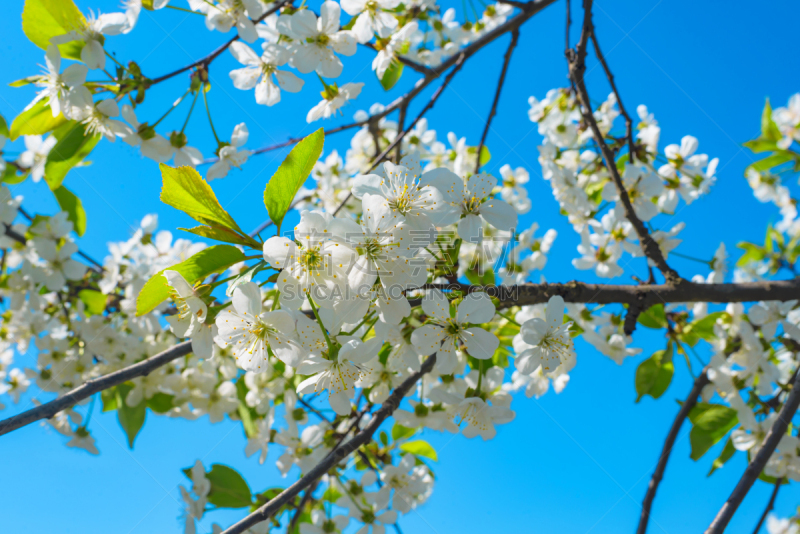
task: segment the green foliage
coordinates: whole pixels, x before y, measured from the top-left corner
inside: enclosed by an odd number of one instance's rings
[[[637,394],[636,402],[639,402],[644,395],[649,395],[657,400],[666,391],[670,384],[674,373],[674,365],[672,360],[673,352],[673,346],[670,341],[665,350],[656,351],[651,357],[641,363],[637,369],[635,379],[635,386]]]
[[[401,77],[405,66],[399,61],[395,59],[389,65],[380,81],[383,88],[388,91],[394,87]]]
[[[237,248],[230,245],[215,245],[207,248],[199,252],[187,260],[167,268],[154,275],[143,287],[137,298],[137,317],[153,310],[162,302],[170,297],[170,289],[163,275],[164,270],[171,270],[179,272],[190,285],[212,274],[223,271],[232,265],[244,261],[245,255]]]
[[[416,440],[401,444],[399,447],[402,451],[410,453],[418,457],[424,457],[438,462],[438,457],[436,451],[427,441],[421,440]]]
[[[707,475],[707,476],[711,476],[716,470],[724,466],[725,463],[733,456],[736,451],[731,438],[728,439],[721,453],[718,458],[714,460],[711,468]]]
[[[173,406],[174,396],[161,392],[157,392],[146,401],[146,405],[154,412],[160,414],[166,414]]]
[[[397,441],[412,436],[416,432],[415,429],[405,427],[405,426],[395,423],[392,428],[391,434],[394,441]]]
[[[10,134],[7,123],[2,115],[0,115],[0,136],[8,138]]]
[[[711,447],[722,439],[738,422],[738,416],[734,409],[726,406],[700,402],[689,412],[689,418],[693,426],[690,433],[691,453],[690,457],[694,460],[701,458]]]
[[[68,213],[68,218],[73,224],[73,228],[78,236],[84,235],[86,228],[86,214],[81,201],[78,197],[64,186],[62,185],[52,191],[61,209]]]
[[[199,174],[196,170],[190,167],[179,167],[175,168],[164,164],[160,164],[163,180],[160,200],[164,203],[182,211],[205,226],[185,230],[195,234],[230,243],[238,244],[260,248],[260,244],[245,234],[231,216],[222,207],[209,184]]]
[[[134,407],[129,407],[125,400],[129,392],[134,387],[129,383],[120,384],[116,389],[116,406],[118,421],[125,432],[128,440],[129,447],[133,448],[134,441],[144,423],[146,415],[146,403],[144,400]]]
[[[638,323],[648,328],[657,329],[665,328],[668,325],[665,310],[663,304],[656,304],[641,313],[638,318]]]
[[[72,0],[26,0],[22,16],[22,27],[25,34],[32,43],[44,50],[49,46],[51,38],[65,34],[71,31],[80,29],[86,26],[86,20]],[[60,45],[58,46],[62,56],[71,59],[80,60],[80,53],[83,46],[83,41],[79,40]]]
[[[208,495],[208,502],[218,507],[227,508],[238,508],[249,507],[252,503],[252,493],[247,483],[239,473],[230,467],[220,464],[212,464],[211,470],[205,474],[211,484],[211,489]]]
[[[239,401],[238,411],[245,433],[248,438],[255,436],[258,432],[254,422],[258,417],[257,412],[246,404],[246,397],[248,389],[243,376],[242,376],[236,381],[237,397]]]
[[[91,152],[102,136],[98,134],[87,136],[83,124],[76,121],[70,121],[56,128],[53,134],[58,141],[48,155],[45,165],[45,179],[51,189],[55,191],[62,183],[67,173],[74,167],[82,162]]]
[[[105,307],[107,296],[99,291],[84,289],[79,291],[78,296],[85,305],[86,312],[90,315],[101,315],[105,309]]]
[[[63,114],[53,117],[47,98],[43,98],[29,106],[13,120],[8,136],[11,141],[15,140],[21,135],[43,135],[57,128],[68,121]]]
[[[270,218],[275,224],[279,235],[282,221],[286,214],[295,196],[312,171],[322,152],[324,143],[324,133],[321,128],[299,142],[292,150],[266,185],[264,193],[264,202]]]

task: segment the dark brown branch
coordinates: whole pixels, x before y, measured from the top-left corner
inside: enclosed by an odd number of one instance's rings
[[[519,29],[517,28],[511,32],[511,39],[507,50],[505,56],[493,102],[477,149],[477,160],[475,170],[475,174],[479,173],[481,165],[481,153],[484,146],[493,119],[497,112],[497,109],[504,84],[511,57],[518,41],[519,35]]]
[[[59,412],[71,407],[94,394],[132,379],[136,377],[146,375],[158,368],[191,352],[191,341],[184,341],[160,353],[142,361],[122,369],[97,378],[92,379],[54,400],[1,421],[0,422],[0,435],[3,435],[41,419],[51,418]]]
[[[243,519],[227,529],[222,534],[238,534],[255,525],[270,518],[286,504],[302,491],[309,487],[336,465],[363,445],[367,444],[384,421],[393,414],[406,394],[410,391],[421,377],[432,369],[436,360],[435,354],[428,357],[423,363],[419,371],[411,375],[398,386],[374,414],[368,425],[350,440],[335,448],[329,455],[297,481],[274,498]]]
[[[397,131],[403,131],[405,127],[405,123],[408,106],[407,103],[400,107],[398,115],[398,122]],[[401,152],[402,145],[398,144],[396,148],[395,157],[395,164],[399,164],[402,157],[402,150]]]
[[[740,480],[727,500],[707,530],[704,534],[722,534],[739,506],[762,471],[787,430],[800,405],[800,374],[793,383],[793,388],[780,412],[778,417],[769,430],[755,457],[745,470]]]
[[[662,479],[673,447],[681,427],[689,413],[696,404],[701,391],[709,382],[706,368],[696,379],[690,392],[680,409],[674,420],[667,436],[654,472],[648,485],[647,491],[643,501],[639,524],[637,530],[637,534],[645,534],[647,528],[652,505],[659,485]]]
[[[775,501],[780,488],[783,482],[783,478],[779,477],[776,481],[770,498],[765,509],[760,518],[752,534],[758,534],[760,530],[770,511],[772,511],[774,508]]]
[[[526,284],[517,286],[483,286],[458,283],[426,284],[423,289],[457,290],[465,293],[483,291],[498,299],[500,308],[546,303],[552,296],[560,295],[566,302],[602,304],[626,304],[639,303],[644,310],[657,303],[713,302],[718,303],[741,302],[752,302],[764,300],[788,301],[800,298],[800,281],[795,280],[715,284],[698,284],[688,281],[677,286],[663,285],[619,285],[591,284],[574,281],[563,283]]]
[[[315,482],[312,486],[307,489],[296,510],[290,522],[286,531],[286,534],[292,534],[303,512],[303,509],[308,501],[312,498],[313,494],[317,487],[318,483],[319,482]]]
[[[162,76],[155,78],[150,81],[150,85],[154,85],[164,81],[193,68],[201,66],[207,67],[210,63],[231,46],[232,43],[239,40],[240,36],[238,34],[201,59]],[[258,24],[272,14],[278,11],[286,5],[291,4],[294,0],[283,0],[272,7],[259,17],[252,22]]]
[[[663,275],[668,284],[681,284],[686,282],[667,263],[658,244],[652,237],[643,223],[636,214],[615,163],[614,154],[605,141],[592,112],[590,97],[584,81],[585,63],[587,52],[587,43],[594,30],[592,19],[592,0],[584,0],[584,16],[583,25],[579,42],[575,50],[567,50],[567,57],[569,65],[569,76],[575,87],[582,110],[584,120],[592,131],[593,137],[602,154],[605,165],[609,172],[618,191],[626,216],[636,231],[645,255],[651,260]]]
[[[633,122],[624,105],[615,83],[614,77],[601,51],[595,30],[593,29],[591,36],[596,56],[602,66],[617,101],[620,111],[624,118],[626,123],[626,136],[629,147],[629,154],[630,162],[633,163],[635,159],[635,147],[632,130],[633,126]]]

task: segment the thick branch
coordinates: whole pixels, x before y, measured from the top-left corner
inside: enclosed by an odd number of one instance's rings
[[[154,85],[201,65],[206,67],[221,54],[230,47],[232,43],[240,39],[238,34],[204,57],[190,64],[162,76],[152,79],[150,83]],[[272,14],[278,11],[287,4],[291,4],[294,0],[283,0],[272,7],[259,17],[252,22],[257,24]]]
[[[689,413],[696,404],[701,391],[709,382],[706,368],[696,379],[690,392],[680,409],[674,420],[667,436],[660,456],[657,465],[649,483],[643,502],[641,515],[636,534],[645,534],[654,498],[659,485],[663,477],[667,463],[681,427]]]
[[[711,284],[699,284],[688,281],[677,286],[663,285],[619,285],[591,284],[574,281],[563,284],[559,283],[527,284],[516,286],[483,286],[458,283],[428,284],[422,287],[426,289],[457,290],[465,293],[479,291],[484,291],[499,300],[499,308],[546,303],[552,296],[561,295],[566,302],[602,304],[637,304],[644,310],[658,303],[710,302],[716,303],[770,301],[784,301],[800,299],[800,281],[796,280],[741,283]]]
[[[655,265],[663,275],[668,284],[678,284],[684,282],[675,270],[668,265],[658,244],[650,235],[644,224],[636,214],[615,163],[614,154],[606,143],[592,112],[590,97],[584,81],[585,65],[588,41],[594,30],[592,19],[592,0],[584,0],[584,17],[583,26],[579,42],[575,50],[568,50],[569,76],[575,86],[582,110],[583,118],[591,130],[595,141],[600,149],[607,169],[611,176],[616,187],[627,218],[631,223],[636,231],[645,254]]]
[[[800,405],[800,374],[792,384],[792,390],[787,399],[776,420],[768,432],[755,457],[745,470],[739,482],[707,530],[704,534],[722,534],[744,498],[762,471],[786,432],[791,421]]]
[[[255,511],[223,532],[223,534],[238,534],[255,525],[270,518],[276,513],[288,502],[305,489],[309,487],[336,465],[363,445],[367,444],[383,422],[394,413],[403,398],[414,386],[421,377],[433,368],[436,358],[435,354],[428,357],[424,362],[419,371],[410,376],[399,385],[375,413],[367,426],[349,441],[335,448],[329,455],[295,483]]]
[[[152,357],[117,371],[88,381],[58,398],[52,401],[4,420],[0,421],[0,435],[6,434],[40,419],[50,418],[59,412],[71,407],[94,394],[140,376],[146,375],[158,368],[191,352],[191,341],[184,341]]]
[[[477,158],[475,174],[479,173],[481,165],[481,153],[483,148],[493,119],[496,114],[501,94],[504,84],[511,57],[518,41],[519,35],[519,28],[512,31],[509,45],[504,57],[504,61],[498,83],[491,109],[487,118],[485,126],[477,150]]]

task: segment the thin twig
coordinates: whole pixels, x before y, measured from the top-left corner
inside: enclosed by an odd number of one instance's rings
[[[680,409],[674,420],[667,436],[654,472],[648,485],[647,491],[643,501],[639,524],[637,530],[637,534],[645,534],[647,528],[652,506],[656,492],[664,474],[673,447],[681,427],[690,412],[695,405],[702,390],[709,382],[706,368],[694,382],[692,389]]]
[[[652,261],[663,275],[668,285],[675,285],[685,283],[678,273],[668,265],[658,244],[649,233],[646,227],[636,214],[615,163],[614,155],[606,143],[592,112],[590,97],[584,81],[585,63],[587,52],[587,43],[594,30],[592,19],[592,0],[584,0],[584,16],[583,25],[579,42],[575,50],[567,49],[567,57],[569,64],[569,76],[575,86],[582,110],[582,114],[585,121],[591,129],[594,139],[602,154],[605,165],[612,178],[617,190],[626,215],[636,231],[645,255]]]
[[[595,29],[593,29],[591,36],[596,56],[602,66],[617,101],[620,111],[624,118],[626,123],[626,136],[629,147],[629,158],[631,163],[634,163],[636,153],[634,140],[632,130],[633,126],[633,122],[624,105],[615,83],[614,77],[601,51]]]
[[[770,511],[772,511],[774,508],[775,501],[780,488],[783,482],[783,478],[779,477],[776,481],[770,498],[765,509],[760,518],[752,534],[758,534],[760,530]]]
[[[94,394],[132,379],[136,377],[148,374],[154,370],[191,352],[191,341],[187,340],[145,360],[100,377],[92,379],[54,400],[4,420],[0,421],[0,435],[3,435],[41,419],[50,418],[59,412],[71,407]]]
[[[210,63],[231,46],[232,43],[239,40],[240,36],[238,34],[201,59],[162,76],[155,78],[150,81],[150,85],[154,85],[164,81],[193,68],[201,66],[207,67]],[[276,12],[286,5],[291,4],[294,0],[283,0],[272,7],[259,17],[251,22],[255,24],[259,23],[270,15]]]
[[[793,383],[793,388],[777,418],[768,432],[757,453],[745,470],[740,480],[705,533],[706,534],[720,534],[724,531],[734,514],[756,480],[761,473],[781,440],[785,434],[800,404],[800,374]]]
[[[313,494],[316,489],[318,485],[318,481],[307,489],[296,510],[294,515],[291,520],[286,531],[286,534],[292,534],[297,524],[305,506],[308,501],[312,498]]]
[[[481,153],[484,146],[493,119],[497,112],[497,109],[504,84],[511,57],[518,41],[519,35],[519,29],[517,28],[511,32],[511,39],[505,55],[503,64],[495,93],[494,98],[477,150],[477,158],[475,170],[475,174],[479,173],[481,165]]]
[[[411,375],[398,386],[374,414],[368,425],[350,440],[337,447],[323,460],[309,471],[300,479],[271,500],[246,517],[224,531],[223,534],[238,534],[255,525],[270,518],[298,494],[315,482],[341,461],[363,445],[367,444],[383,422],[394,413],[403,398],[414,386],[421,377],[432,369],[437,358],[434,353],[424,361],[419,371]]]

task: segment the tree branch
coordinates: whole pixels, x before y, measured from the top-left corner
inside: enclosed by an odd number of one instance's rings
[[[783,478],[779,477],[776,481],[773,491],[767,505],[758,522],[752,534],[758,534],[770,511],[774,510],[774,504],[779,490],[783,482]]]
[[[557,0],[537,0],[524,3],[518,6],[522,11],[503,24],[488,32],[443,62],[439,66],[430,68],[430,72],[418,81],[412,89],[385,107],[384,110],[364,120],[336,127],[325,131],[325,136],[366,125],[372,120],[378,120],[385,117],[402,106],[407,104],[457,62],[463,54],[465,60],[504,34],[518,28],[525,22]],[[304,138],[296,137],[280,143],[254,150],[252,154],[261,154],[295,144]],[[218,158],[211,158],[203,161],[203,165],[216,162]]]
[[[611,176],[619,194],[626,216],[636,230],[642,248],[645,254],[656,266],[665,278],[667,284],[681,284],[685,282],[667,263],[658,244],[652,237],[643,223],[636,214],[615,163],[614,155],[606,143],[592,112],[590,97],[584,81],[585,63],[587,52],[587,43],[594,30],[592,19],[592,0],[584,0],[584,17],[582,30],[579,42],[575,50],[567,49],[567,56],[569,67],[569,76],[575,86],[582,111],[582,115],[592,132],[593,137],[601,152],[607,169]]]
[[[132,379],[136,377],[148,374],[159,367],[192,352],[191,341],[187,340],[147,359],[122,369],[97,378],[92,379],[54,400],[6,419],[0,421],[0,435],[3,435],[41,419],[50,418],[59,412],[71,407],[94,394]]]
[[[435,354],[428,357],[423,363],[420,370],[410,376],[398,386],[374,414],[368,425],[350,440],[337,447],[324,459],[301,478],[274,498],[243,519],[225,530],[222,534],[238,534],[271,517],[303,490],[309,487],[341,461],[362,446],[369,442],[382,423],[397,409],[402,399],[421,377],[432,369],[436,360]]]
[[[657,465],[649,483],[646,494],[643,501],[639,524],[637,530],[637,534],[646,534],[650,513],[657,489],[663,477],[672,449],[682,425],[690,412],[694,407],[703,388],[710,382],[707,373],[707,367],[696,379],[690,392],[680,409],[674,420],[667,436],[660,456]]]
[[[755,457],[745,470],[739,482],[707,530],[704,534],[722,534],[744,498],[762,471],[784,435],[800,404],[800,374],[793,383],[793,388],[773,425],[768,432]]]
[[[483,148],[493,119],[496,114],[501,94],[504,84],[511,57],[518,41],[519,35],[519,29],[517,28],[511,32],[511,39],[507,50],[505,54],[502,68],[494,98],[477,150],[477,158],[475,174],[479,173],[481,165],[481,153]]]

